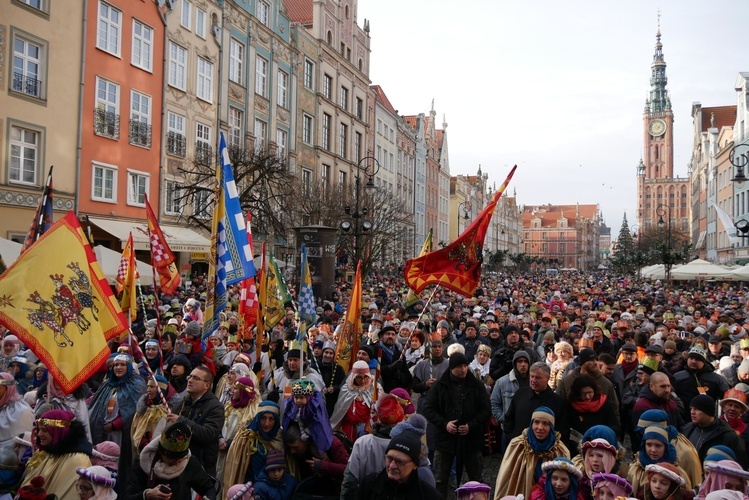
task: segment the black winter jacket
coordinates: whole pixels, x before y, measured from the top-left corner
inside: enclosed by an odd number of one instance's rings
[[[224,424],[224,409],[217,397],[210,390],[196,401],[190,395],[186,395],[180,414],[179,421],[186,422],[192,430],[192,436],[190,444],[190,449],[193,455],[211,476],[216,477],[216,464],[218,456],[218,439]]]
[[[484,426],[491,416],[490,400],[483,383],[479,381],[469,371],[463,383],[456,382],[448,368],[438,381],[434,383],[426,395],[426,401],[423,412],[425,418],[436,427],[436,435],[437,449],[446,453],[456,453],[459,440],[464,450],[480,450],[484,441]],[[457,425],[468,424],[469,428],[468,434],[464,436],[448,433],[446,429],[447,422],[458,420]]]

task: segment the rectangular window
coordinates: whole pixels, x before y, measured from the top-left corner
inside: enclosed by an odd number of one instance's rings
[[[187,53],[186,49],[173,42],[170,42],[169,51],[169,74],[168,81],[169,85],[184,91],[186,90],[186,67]]]
[[[209,209],[211,202],[211,191],[207,187],[199,190],[196,190],[193,196],[193,214],[199,218],[207,218],[211,216]]]
[[[131,106],[129,136],[130,144],[150,148],[151,144],[151,126],[150,119],[151,97],[133,90],[131,93]]]
[[[310,90],[314,90],[314,62],[309,59],[305,58],[304,65],[304,87]]]
[[[117,167],[100,163],[93,162],[92,175],[92,200],[117,203]]]
[[[269,5],[264,1],[258,0],[256,4],[256,17],[263,25],[268,26],[269,22]]]
[[[171,215],[181,215],[183,206],[183,194],[180,183],[172,180],[165,180],[165,198],[164,213]]]
[[[332,77],[326,74],[324,76],[324,81],[323,94],[326,99],[331,99],[332,95]]]
[[[192,3],[187,0],[182,0],[181,19],[181,26],[189,31],[191,28],[191,15]]]
[[[128,186],[127,201],[128,205],[145,206],[145,196],[148,191],[149,180],[149,176],[147,173],[128,170]]]
[[[328,192],[327,191],[329,187],[330,176],[330,172],[331,168],[330,165],[323,164],[321,174],[321,184],[324,192]]]
[[[201,9],[196,8],[196,18],[195,31],[198,36],[204,39],[206,38],[206,12]]]
[[[341,108],[347,111],[348,109],[348,90],[347,88],[342,86],[340,92],[340,104]]]
[[[276,141],[276,154],[278,158],[283,159],[286,157],[287,147],[287,132],[277,128]]]
[[[363,101],[362,99],[357,97],[356,100],[355,112],[356,116],[358,119],[362,119],[363,115]]]
[[[243,142],[243,112],[237,108],[229,107],[229,145],[235,147],[241,147]]]
[[[288,74],[281,70],[278,70],[277,81],[278,79],[277,97],[277,101],[278,105],[284,108],[288,108]]]
[[[302,186],[304,195],[309,195],[311,190],[312,180],[312,172],[307,169],[302,169]]]
[[[263,58],[257,55],[256,59],[256,63],[255,88],[255,93],[263,97],[267,97],[267,72],[268,62]]]
[[[46,3],[46,1],[42,0],[19,0],[20,2],[25,4],[31,7],[44,12],[47,12]]]
[[[119,85],[104,79],[97,77],[97,92],[95,112],[95,134],[115,139],[119,139]]]
[[[11,126],[10,137],[10,161],[9,178],[10,182],[15,183],[31,185],[37,185],[37,176],[39,152],[39,132],[15,126]]]
[[[254,129],[255,145],[256,151],[261,151],[265,149],[267,134],[267,124],[263,121],[255,118]]]
[[[358,132],[355,132],[353,149],[354,155],[354,162],[358,163],[361,157],[362,134]]]
[[[342,191],[346,184],[346,172],[340,171],[338,173],[338,189]]]
[[[171,155],[182,157],[186,157],[186,145],[185,122],[185,117],[176,113],[168,112],[168,119],[167,146],[167,153]]]
[[[340,124],[339,133],[339,154],[342,158],[346,158],[347,154],[347,133],[348,127],[344,124]]]
[[[307,114],[303,114],[302,140],[306,144],[312,144],[313,140],[312,129],[313,131],[313,117]]]
[[[211,142],[212,131],[211,127],[207,125],[198,122],[196,125],[196,132],[195,155],[196,162],[202,165],[209,166],[213,166],[214,160],[212,149],[212,140]]]
[[[146,25],[134,19],[133,22],[133,28],[132,55],[131,62],[133,65],[148,71],[152,71],[153,36],[154,30]]]
[[[120,56],[120,39],[122,15],[121,12],[105,2],[99,1],[97,48],[116,56]]]
[[[43,46],[16,35],[13,40],[13,75],[12,90],[18,92],[35,97],[42,98],[42,83],[40,79],[42,74]]]
[[[199,56],[198,61],[197,88],[197,97],[208,102],[212,102],[213,92],[213,64],[209,61]]]
[[[241,85],[243,80],[244,45],[232,38],[230,42],[229,80]]]
[[[331,116],[326,113],[323,114],[322,135],[323,133],[322,142],[322,146],[324,150],[330,151],[330,147],[331,131],[330,127],[331,123]]]

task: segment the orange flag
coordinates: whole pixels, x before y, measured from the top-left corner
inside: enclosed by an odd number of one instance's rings
[[[471,297],[478,286],[483,258],[483,247],[485,236],[497,202],[509,183],[517,167],[515,165],[501,186],[495,193],[490,201],[478,216],[462,234],[452,243],[446,247],[430,253],[407,261],[404,271],[404,278],[411,289],[416,293],[420,293],[427,286],[431,284],[438,284],[464,296]]]
[[[134,321],[137,317],[137,312],[136,298],[137,294],[136,287],[136,279],[138,276],[135,260],[135,255],[133,249],[133,242],[132,233],[130,233],[126,246],[123,252],[116,282],[118,288],[122,287],[122,296],[120,302],[121,307],[123,312],[129,311],[131,320]],[[127,259],[125,275],[121,284],[119,271],[124,267],[122,260]]]
[[[362,291],[361,260],[357,264],[357,269],[350,301],[338,340],[335,358],[337,362],[344,370],[347,375],[356,359],[356,355],[360,347],[362,330],[361,319],[360,315],[362,299]]]
[[[162,292],[168,295],[173,295],[180,283],[180,277],[175,264],[176,258],[174,254],[169,247],[152,209],[148,201],[147,195],[145,195],[145,201],[148,223],[152,264],[159,276],[159,284]]]
[[[33,246],[21,255],[0,279],[0,322],[20,338],[45,365],[62,390],[69,394],[90,377],[110,354],[107,342],[127,330],[126,321],[75,214],[71,211],[52,225]]]

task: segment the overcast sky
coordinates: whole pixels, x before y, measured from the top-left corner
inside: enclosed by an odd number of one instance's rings
[[[498,186],[514,163],[519,167],[509,188],[516,188],[520,204],[565,203],[598,203],[615,239],[625,210],[631,227],[635,223],[636,167],[642,155],[643,109],[648,91],[658,14],[660,8],[662,41],[674,117],[674,173],[685,177],[692,150],[691,104],[698,100],[704,107],[736,104],[735,82],[739,71],[749,71],[749,41],[746,28],[749,17],[749,0],[675,0],[649,1],[515,0],[358,0],[358,23],[370,20],[372,53],[370,71],[371,83],[381,85],[399,114],[427,113],[434,97],[439,125],[446,116],[451,174],[474,174],[479,165]]]

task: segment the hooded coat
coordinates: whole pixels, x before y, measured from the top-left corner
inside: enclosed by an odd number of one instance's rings
[[[513,368],[509,373],[498,380],[493,389],[490,398],[492,414],[498,422],[502,422],[506,413],[510,406],[513,397],[517,390],[528,385],[528,375],[521,377],[516,368],[516,361],[521,358],[527,360],[530,367],[530,357],[525,350],[520,350],[515,353],[512,360]]]

